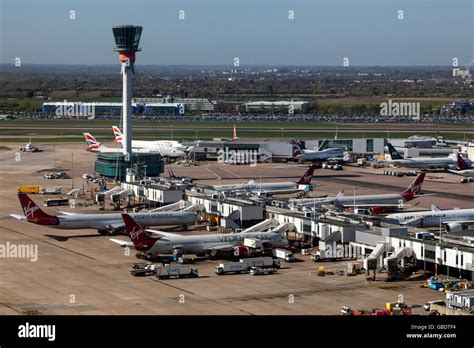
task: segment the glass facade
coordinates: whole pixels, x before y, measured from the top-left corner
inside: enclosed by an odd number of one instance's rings
[[[366,139],[366,152],[374,152],[374,140],[372,139]]]
[[[139,51],[138,47],[141,35],[142,30],[142,26],[135,26],[127,25],[125,26],[118,26],[112,28],[115,39],[116,45],[116,51]]]
[[[339,148],[343,150],[344,151],[353,151],[353,141],[354,140],[351,139],[347,140],[327,140],[322,144],[321,149],[322,150],[330,148]]]

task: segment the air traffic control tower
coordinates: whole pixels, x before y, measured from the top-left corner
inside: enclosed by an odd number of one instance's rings
[[[119,54],[119,59],[121,63],[121,72],[123,80],[122,114],[123,134],[122,146],[123,144],[122,154],[114,154],[100,153],[95,164],[95,172],[104,176],[113,177],[120,179],[124,179],[127,170],[134,168],[139,176],[144,172],[149,176],[159,176],[165,168],[160,153],[154,153],[132,152],[132,109],[131,105],[133,76],[135,72],[134,65],[137,52],[141,50],[139,46],[142,30],[142,26],[124,25],[112,27],[113,34],[115,39],[115,49]]]
[[[131,100],[134,69],[135,57],[137,51],[140,51],[139,44],[142,31],[142,26],[124,25],[121,26],[116,26],[112,28],[116,44],[115,51],[119,52],[119,59],[121,63],[121,72],[123,79],[123,96],[122,100],[123,128],[123,154],[131,156],[132,151],[131,141],[132,137],[132,125],[131,127],[132,115]]]

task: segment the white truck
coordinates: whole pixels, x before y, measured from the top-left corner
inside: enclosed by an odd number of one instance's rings
[[[173,276],[177,278],[196,278],[199,276],[198,269],[185,265],[178,265],[168,264],[166,265],[158,265],[155,268],[155,274],[158,279],[168,279]]]
[[[131,265],[133,269],[130,271],[132,275],[137,277],[139,276],[143,276],[154,275],[155,273],[156,267],[160,265],[158,264],[152,264],[140,263],[136,263]]]
[[[255,257],[257,258],[252,258],[240,259],[240,262],[247,264],[247,268],[256,267],[271,267],[280,268],[280,261],[271,257]]]
[[[273,274],[277,272],[277,269],[275,268],[267,268],[255,267],[251,267],[250,272],[251,275],[264,275]]]
[[[228,273],[241,273],[246,272],[248,271],[248,267],[246,263],[244,262],[228,262],[224,263],[220,263],[220,264],[215,266],[215,273],[219,275],[227,274]]]
[[[281,259],[283,259],[287,262],[293,262],[295,259],[291,251],[283,249],[277,248],[275,249],[273,249],[273,253],[274,257]]]
[[[262,242],[260,239],[252,238],[244,238],[244,246],[255,249],[262,248]]]

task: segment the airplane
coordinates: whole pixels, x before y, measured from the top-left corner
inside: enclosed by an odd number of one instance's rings
[[[387,144],[392,159],[384,162],[395,167],[417,168],[422,169],[432,169],[441,168],[445,169],[454,168],[457,164],[457,156],[454,155],[446,157],[434,158],[425,158],[421,157],[413,158],[405,158],[394,148],[392,144],[388,143]]]
[[[282,182],[262,183],[258,183],[252,180],[245,184],[238,184],[218,185],[210,186],[213,190],[222,192],[231,191],[239,193],[239,192],[254,193],[262,193],[266,194],[277,193],[288,193],[297,191],[305,188],[300,188],[300,186],[306,186],[311,185],[311,180],[313,176],[314,171],[317,165],[313,164],[297,182]]]
[[[122,153],[123,151],[121,147],[117,148],[106,147],[101,144],[96,138],[89,133],[83,133],[83,134],[88,145],[86,149],[87,151],[105,153]],[[172,157],[181,157],[185,156],[184,152],[170,147],[164,147],[160,149],[154,148],[156,149],[151,148],[132,148],[132,153],[159,153],[163,156]]]
[[[344,155],[343,151],[339,148],[330,148],[322,150],[310,150],[304,149],[300,142],[294,139],[290,142],[292,145],[292,158],[296,159],[300,161],[304,161],[317,162],[326,161],[333,158],[342,158]]]
[[[448,172],[458,175],[460,175],[468,177],[474,177],[474,168],[470,168],[470,167],[466,162],[462,156],[458,153],[457,157],[458,165],[459,170],[454,170],[448,169]]]
[[[114,234],[124,228],[124,224],[120,213],[94,214],[90,214],[66,212],[59,212],[59,215],[50,215],[46,213],[32,200],[25,194],[19,192],[18,196],[24,215],[14,214],[10,214],[10,216],[19,220],[58,229],[65,229],[69,230],[80,229],[97,229],[100,234]],[[185,225],[194,223],[197,217],[195,212],[185,211],[179,211],[177,212],[152,212],[138,213],[130,214],[138,221],[147,226]]]
[[[291,206],[302,206],[310,208],[313,207],[332,206],[336,208],[347,208],[351,207],[364,208],[368,208],[373,215],[380,214],[390,209],[403,207],[403,204],[421,196],[420,193],[423,182],[425,177],[425,173],[421,173],[417,177],[407,189],[401,193],[391,194],[364,195],[346,196],[341,192],[336,196],[330,197],[302,199],[294,199],[289,201]]]
[[[386,217],[389,218],[398,220],[400,224],[411,226],[424,228],[433,227],[439,227],[443,225],[448,233],[458,233],[474,227],[474,209],[463,209],[441,210],[433,204],[430,211],[424,211],[401,213],[387,215]]]
[[[112,148],[103,146],[100,142],[96,140],[96,138],[89,133],[83,133],[85,140],[88,145],[89,146],[85,149],[88,151],[92,152],[111,153],[122,153],[122,148]]]
[[[39,152],[39,149],[33,145],[31,141],[31,137],[29,143],[26,144],[25,147],[20,148],[21,151],[24,152]]]
[[[189,235],[185,236],[173,233],[151,230],[146,230],[139,224],[134,219],[131,215],[123,213],[122,217],[131,242],[115,239],[109,239],[123,247],[130,247],[136,250],[150,255],[167,254],[187,254],[208,255],[215,256],[219,253],[226,252],[234,252],[234,255],[241,255],[241,250],[244,238],[254,238],[262,240],[262,244],[269,248],[282,247],[288,245],[288,241],[282,232],[244,232],[232,234],[217,234]],[[152,234],[157,237],[151,237]]]
[[[233,125],[233,133],[232,138],[222,138],[219,140],[230,141],[234,141],[239,139],[238,135],[237,137],[236,127],[237,126]]]
[[[132,149],[149,149],[154,151],[152,152],[160,152],[163,156],[170,157],[185,157],[185,152],[187,148],[177,141],[167,140],[157,140],[153,141],[143,140],[132,140]],[[123,142],[123,135],[119,128],[115,126],[112,126],[113,131],[115,136],[114,142],[121,143]]]

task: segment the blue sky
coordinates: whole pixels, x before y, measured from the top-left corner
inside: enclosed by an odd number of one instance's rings
[[[137,64],[232,65],[234,57],[239,57],[241,65],[342,65],[343,57],[348,57],[350,65],[450,65],[453,57],[457,57],[462,65],[474,58],[474,2],[469,0],[253,0],[79,0],[0,0],[0,63],[13,63],[15,57],[20,57],[23,63],[60,64],[117,64],[111,27],[118,24],[134,24],[144,26],[141,43],[142,51],[138,55]],[[69,10],[76,11],[76,20],[69,19]],[[397,18],[399,9],[405,12],[403,21]],[[185,20],[178,19],[180,9],[185,11]],[[289,10],[294,10],[294,20],[288,20]]]

